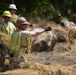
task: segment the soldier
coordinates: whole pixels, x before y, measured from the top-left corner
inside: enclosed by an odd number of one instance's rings
[[[16,62],[17,60],[21,62],[21,59],[23,62],[22,58],[23,60],[23,54],[26,55],[24,54],[26,49],[27,49],[28,42],[27,38],[31,36],[36,36],[40,34],[41,34],[46,31],[50,31],[52,29],[50,27],[46,27],[45,29],[40,30],[36,32],[25,30],[27,29],[27,25],[30,25],[29,21],[28,23],[27,20],[23,17],[19,17],[17,21],[18,28],[19,29],[15,31],[12,35],[11,45],[10,49],[11,51],[10,56],[14,56],[12,57],[16,58]],[[21,67],[22,66],[20,62],[19,67]],[[25,50],[24,51],[24,49],[25,49]],[[21,54],[21,52],[22,52],[22,53]],[[15,62],[15,59],[14,60]],[[17,66],[17,65],[16,64],[16,66]]]
[[[0,26],[0,31],[1,31],[7,34],[12,35],[12,34],[16,29],[15,25],[11,22],[10,23],[11,13],[8,11],[4,11],[2,15],[4,20],[5,21],[1,23]]]
[[[16,13],[17,9],[15,4],[10,4],[9,6],[9,10],[12,16],[10,20],[10,21],[16,25],[16,22],[18,18],[18,14],[17,16]]]

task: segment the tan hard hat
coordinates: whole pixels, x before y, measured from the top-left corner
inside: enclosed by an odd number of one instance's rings
[[[24,24],[30,25],[29,21],[28,23],[27,20],[23,17],[19,17],[17,20],[17,25]]]

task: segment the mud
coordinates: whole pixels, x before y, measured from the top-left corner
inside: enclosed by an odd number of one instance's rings
[[[26,53],[26,57],[29,61],[33,62],[37,62],[43,64],[50,65],[55,64],[59,64],[65,66],[75,65],[76,63],[76,53],[72,52],[74,53],[70,53],[70,49],[67,48],[67,43],[57,43],[53,51],[51,52],[52,51],[48,52],[35,52],[27,54]]]

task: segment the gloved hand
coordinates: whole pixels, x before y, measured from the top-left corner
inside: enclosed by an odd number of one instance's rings
[[[49,26],[48,26],[44,28],[46,32],[47,31],[51,31],[53,29]]]

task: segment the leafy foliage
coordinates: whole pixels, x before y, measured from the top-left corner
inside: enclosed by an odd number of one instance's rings
[[[4,0],[0,1],[0,8],[1,12],[0,10],[0,16],[4,10],[8,10],[8,8],[9,4],[14,3],[15,3],[18,9],[17,14],[20,14],[25,16],[29,15],[34,17],[38,16],[42,18],[45,18],[53,20],[54,19],[58,18],[59,14],[62,14],[64,17],[66,15],[67,16],[68,9],[69,10],[75,12],[76,12],[76,9],[74,9],[76,6],[76,0]]]

